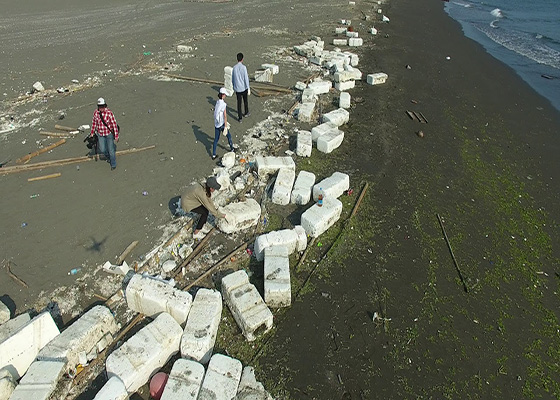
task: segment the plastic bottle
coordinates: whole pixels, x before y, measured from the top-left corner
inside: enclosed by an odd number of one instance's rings
[[[74,268],[70,270],[69,275],[75,275],[79,272],[81,268]]]
[[[322,188],[320,188],[319,191],[317,205],[320,207],[324,206],[323,205],[323,197],[324,197]]]
[[[30,197],[31,199],[39,197],[39,194],[32,194],[34,195],[30,195]]]

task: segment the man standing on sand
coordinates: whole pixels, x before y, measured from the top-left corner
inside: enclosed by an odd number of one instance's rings
[[[249,79],[246,66],[243,63],[243,53],[237,53],[237,59],[238,63],[233,67],[232,74],[232,78],[233,88],[236,93],[237,101],[238,121],[241,122],[243,116],[248,116],[250,115],[248,107],[248,96],[250,93]],[[244,103],[244,113],[242,116],[241,109],[241,99]]]
[[[233,144],[231,135],[227,127],[227,116],[226,111],[227,105],[224,100],[227,92],[225,88],[222,87],[219,91],[218,98],[214,110],[214,114],[215,136],[213,144],[212,153],[212,160],[215,160],[217,157],[216,150],[220,135],[223,131],[225,133],[229,143],[230,147],[230,151],[235,152],[235,149]]]
[[[108,108],[104,98],[99,98],[97,102],[97,109],[93,115],[90,137],[97,133],[98,139],[98,145],[99,153],[105,155],[106,159],[110,162],[111,170],[116,169],[116,156],[115,152],[117,143],[119,139],[119,132],[117,123],[113,112]]]

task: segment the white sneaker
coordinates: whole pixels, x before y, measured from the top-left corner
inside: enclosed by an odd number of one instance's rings
[[[193,239],[195,239],[199,240],[203,239],[205,235],[200,231],[198,233],[194,234],[193,235]]]

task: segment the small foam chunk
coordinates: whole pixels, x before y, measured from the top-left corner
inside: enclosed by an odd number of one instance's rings
[[[324,179],[318,183],[314,185],[313,190],[313,197],[314,201],[317,201],[321,188],[325,198],[337,198],[349,189],[349,175],[339,172],[334,172],[331,176]]]
[[[232,314],[243,334],[249,342],[256,339],[256,333],[261,327],[265,327],[259,332],[266,333],[273,327],[273,316],[270,310],[265,303],[254,285],[250,283],[247,273],[243,270],[239,270],[226,276],[222,279],[222,295]]]
[[[315,182],[316,178],[315,174],[307,171],[299,171],[299,173],[294,185],[291,196],[291,203],[299,205],[303,205],[307,204],[310,200],[313,186]]]
[[[166,283],[152,277],[135,274],[131,279],[125,290],[125,294],[128,307],[135,311],[153,318],[164,312],[170,314],[179,324],[183,325],[186,320],[192,304],[192,297],[190,293],[177,289]]]
[[[255,377],[254,368],[250,366],[246,366],[243,370],[241,378],[238,389],[238,393],[235,400],[273,400],[272,396],[266,391],[262,383],[258,382]]]
[[[224,154],[221,161],[222,165],[226,168],[230,168],[234,166],[235,162],[235,153],[233,152],[228,152]]]
[[[255,199],[250,198],[242,202],[231,203],[223,207],[219,207],[219,211],[226,214],[226,218],[219,218],[217,224],[219,230],[227,234],[237,232],[248,228],[254,226],[258,223],[261,213],[261,209],[260,205]]]
[[[292,169],[281,168],[278,173],[272,194],[272,203],[280,205],[285,205],[289,204],[290,200],[291,192],[294,182],[295,178],[295,171]]]
[[[233,399],[236,395],[242,372],[242,364],[239,360],[220,354],[214,354],[211,359],[199,394],[199,399],[204,400],[216,399],[225,400]]]
[[[205,364],[210,360],[214,346],[221,317],[222,309],[222,297],[220,292],[210,289],[201,288],[197,292],[190,311],[182,337],[180,349],[183,358],[189,358]]]
[[[304,212],[301,217],[301,223],[307,234],[312,237],[317,237],[320,235],[333,225],[340,217],[342,210],[342,204],[337,198],[328,198],[328,197],[323,200],[323,204],[320,208],[317,203]]]
[[[283,246],[273,246],[264,249],[264,298],[267,305],[271,307],[285,307],[291,305],[291,287],[288,249]]]
[[[297,134],[296,154],[301,157],[310,157],[312,152],[312,135],[310,131],[300,130]]]
[[[182,359],[178,359],[174,364],[170,372],[168,380],[166,384],[160,400],[197,400],[202,384],[205,372],[203,365],[195,361]]]
[[[117,376],[124,384],[128,393],[133,393],[146,383],[151,376],[170,360],[172,356],[179,351],[180,342],[183,331],[181,327],[173,317],[166,313],[161,313],[156,319],[144,327],[128,340],[119,348],[109,355],[106,361],[106,369],[108,377]]]
[[[323,115],[322,118],[322,122],[325,123],[331,123],[337,126],[337,127],[342,125],[348,122],[349,120],[349,112],[343,108],[339,108]]]

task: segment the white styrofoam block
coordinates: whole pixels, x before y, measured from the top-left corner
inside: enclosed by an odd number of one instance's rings
[[[129,396],[125,386],[123,382],[116,376],[112,376],[95,396],[94,400],[128,400]]]
[[[335,33],[338,34],[342,34],[346,32],[347,30],[347,28],[345,27],[336,27],[335,29]]]
[[[65,372],[65,362],[61,361],[34,361],[15,389],[10,397],[10,400],[47,400],[51,399],[59,381]]]
[[[117,333],[119,328],[113,315],[110,309],[104,306],[98,305],[90,309],[61,333],[52,340],[41,350],[37,356],[37,360],[56,361],[65,361],[67,369],[72,369],[79,364],[79,352],[89,353],[96,348],[97,343],[107,335],[111,335],[111,337]]]
[[[108,356],[106,363],[107,377],[117,376],[124,384],[128,393],[133,393],[146,383],[152,374],[159,370],[179,349],[180,342],[183,331],[181,327],[173,317],[166,313],[161,313],[156,319],[144,327],[128,340],[120,347]]]
[[[345,34],[346,32],[346,37],[351,38],[357,38],[359,36],[358,32],[352,31],[346,31]]]
[[[317,237],[320,235],[333,225],[340,217],[342,210],[342,204],[338,199],[326,197],[323,201],[323,206],[319,207],[317,203],[304,212],[301,217],[301,223],[307,234],[312,237]]]
[[[319,137],[332,130],[332,129],[336,129],[339,127],[338,126],[329,122],[330,123],[323,123],[312,128],[311,132],[313,141],[316,142]]]
[[[350,57],[350,65],[354,67],[356,67],[359,63],[359,57],[358,55],[348,51],[349,52],[344,52],[343,54],[349,57]]]
[[[373,74],[368,74],[367,77],[367,83],[371,85],[374,85],[381,84],[385,83],[388,77],[388,75],[384,73],[375,73]]]
[[[229,66],[225,66],[227,67],[224,67],[224,86],[227,92],[227,96],[232,96],[234,92],[233,87],[232,79],[232,75],[233,67]]]
[[[190,311],[184,331],[182,336],[180,348],[182,357],[192,359],[205,365],[210,359],[215,343],[222,312],[222,297],[220,292],[210,289],[200,288],[197,292]]]
[[[349,177],[347,174],[339,172],[334,172],[332,175],[315,184],[313,188],[313,197],[314,201],[318,201],[318,196],[321,190],[323,191],[324,198],[337,198],[349,189]]]
[[[341,145],[344,139],[344,132],[338,129],[333,129],[325,134],[318,138],[317,143],[317,150],[318,150],[324,153],[330,153]]]
[[[316,103],[317,99],[317,96],[312,88],[305,88],[302,93],[301,98],[301,102],[304,103]]]
[[[310,157],[312,152],[312,135],[310,131],[300,130],[297,134],[296,155],[303,157]]]
[[[307,84],[303,82],[299,81],[295,83],[295,89],[298,90],[303,91],[306,87],[307,89]]]
[[[373,26],[370,30],[370,32],[372,35],[376,35],[378,32],[378,30],[374,27]]]
[[[272,396],[266,391],[262,383],[258,382],[255,377],[254,368],[250,366],[246,366],[243,370],[241,378],[238,389],[238,393],[235,400],[255,400],[259,399],[264,400],[273,400]]]
[[[128,307],[133,310],[153,318],[161,313],[169,313],[181,326],[185,323],[192,304],[192,297],[190,293],[177,289],[166,283],[148,276],[136,274],[131,279],[125,290],[125,295]]]
[[[0,302],[0,325],[10,320],[11,313],[10,312],[9,308],[1,301]]]
[[[337,126],[337,127],[342,125],[348,122],[349,120],[349,112],[342,108],[337,109],[322,115],[322,121],[323,123],[327,123],[329,122]]]
[[[343,71],[336,72],[334,73],[333,78],[335,82],[345,82],[356,79],[355,78],[355,74],[351,71],[345,70],[341,70]]]
[[[184,45],[177,45],[176,47],[176,51],[180,53],[190,53],[193,49],[193,47],[192,46]]]
[[[333,45],[338,46],[346,46],[348,42],[348,40],[346,39],[340,39],[335,38],[332,43]]]
[[[335,89],[341,92],[344,91],[346,91],[355,87],[356,83],[355,80],[351,80],[349,81],[343,82],[339,82],[335,83]]]
[[[178,359],[174,364],[170,372],[168,380],[166,384],[160,400],[197,400],[202,384],[205,372],[203,365],[195,361],[183,359]]]
[[[363,38],[355,37],[348,39],[348,45],[352,47],[358,47],[363,45]]]
[[[313,115],[313,113],[315,108],[315,104],[314,102],[310,102],[308,103],[301,103],[298,105],[296,114],[297,116],[297,120],[303,122],[311,122]]]
[[[235,153],[233,152],[228,152],[224,154],[221,161],[222,165],[226,168],[230,168],[234,166],[235,162]]]
[[[254,285],[250,283],[247,273],[243,270],[239,270],[222,278],[222,295],[232,314],[243,334],[249,342],[256,339],[256,333],[261,327],[265,328],[259,332],[266,333],[273,327],[273,316],[270,310],[265,303]]]
[[[290,203],[291,192],[295,179],[295,171],[292,169],[281,168],[278,172],[272,194],[271,201],[275,204],[282,205],[286,205]]]
[[[261,209],[260,204],[255,200],[250,198],[242,202],[231,203],[223,207],[219,207],[219,211],[226,214],[226,218],[219,218],[217,224],[219,230],[227,234],[240,231],[256,225],[258,223],[261,213]]]
[[[339,98],[339,107],[342,108],[349,108],[351,104],[351,95],[347,92],[341,92]]]
[[[300,252],[304,251],[307,247],[307,235],[304,228],[300,225],[296,225],[295,227],[294,225],[294,231],[296,232],[297,238],[296,247],[296,251]]]
[[[287,248],[290,254],[294,252],[298,245],[298,233],[293,229],[285,229],[281,230],[273,231],[258,236],[254,243],[254,254],[258,261],[262,261],[264,256],[264,250],[269,247],[276,246],[283,246]]]
[[[0,369],[0,399],[5,400],[9,399],[14,390],[17,385],[17,383],[13,376],[6,366]]]
[[[324,81],[320,80],[322,81],[317,81],[313,82],[308,85],[308,88],[312,89],[315,94],[316,95],[325,94],[329,92],[332,87],[332,82],[328,81]]]
[[[272,70],[268,69],[260,69],[256,71],[255,70],[254,77],[255,82],[266,82],[270,83],[273,82],[273,74]]]
[[[345,68],[345,72],[347,72],[350,79],[351,80],[361,80],[363,75],[361,71],[357,68],[355,68],[350,65],[347,65],[343,68]]]
[[[59,330],[49,312],[43,312],[18,329],[9,337],[0,344],[0,366],[7,366],[16,380],[23,376],[42,348],[55,337],[59,334]]]
[[[291,196],[291,203],[299,205],[304,205],[308,203],[311,197],[312,188],[315,182],[316,177],[313,173],[306,171],[300,171],[294,185]]]
[[[0,326],[0,344],[9,337],[15,332],[30,321],[30,317],[29,313],[25,313],[11,319]]]
[[[255,161],[258,173],[260,177],[266,177],[266,175],[275,173],[277,171],[281,168],[286,168],[295,169],[295,162],[291,157],[287,156],[280,157],[272,156],[256,156]]]
[[[270,307],[285,307],[291,305],[291,286],[288,249],[283,246],[273,246],[264,249],[264,297],[266,304]]]
[[[220,354],[214,354],[211,359],[200,390],[199,399],[204,400],[216,399],[217,400],[231,400],[236,396],[242,372],[242,365],[240,361],[236,359]]]
[[[279,66],[275,64],[265,63],[260,66],[264,69],[269,69],[272,71],[273,75],[275,75],[279,73]]]

